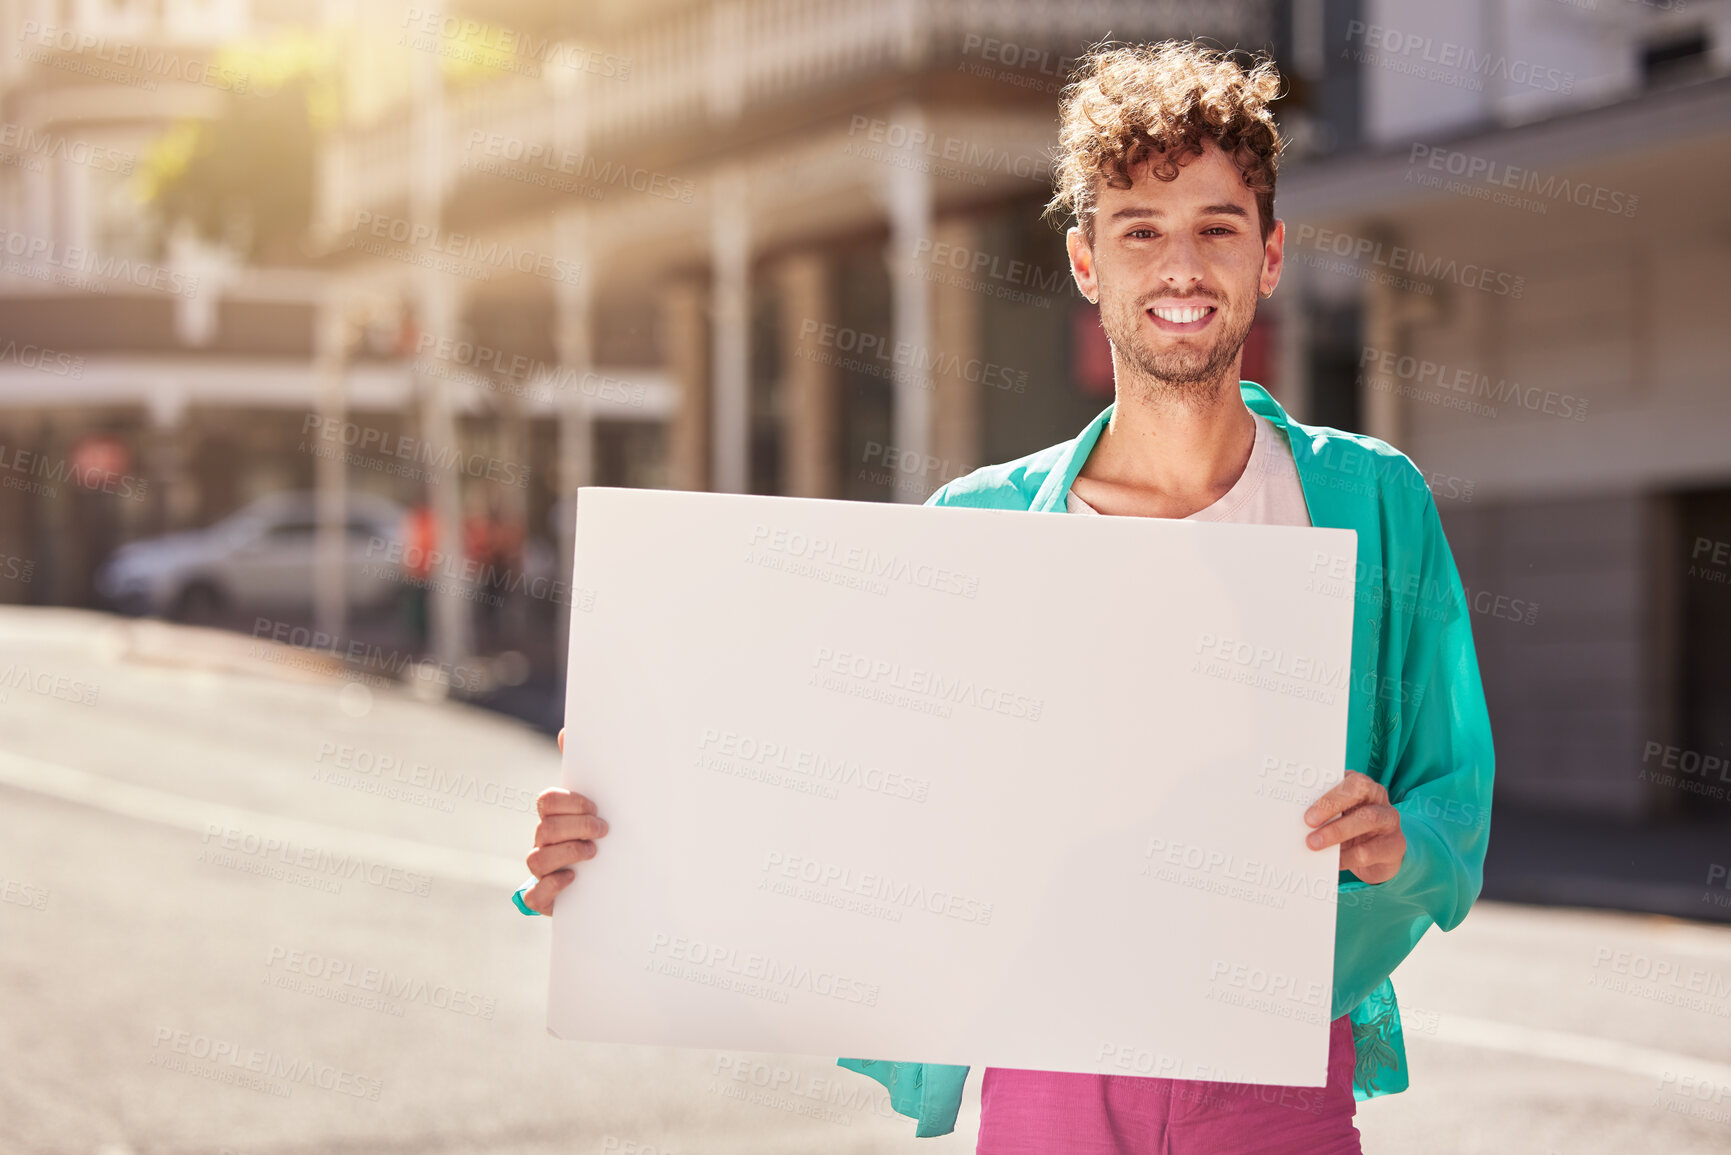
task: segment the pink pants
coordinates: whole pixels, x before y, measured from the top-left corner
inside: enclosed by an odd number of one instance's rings
[[[982,1081],[982,1117],[976,1155],[1278,1155],[1361,1155],[1359,1132],[1353,1123],[1356,1107],[1352,1089],[1354,1046],[1350,1021],[1344,1015],[1331,1023],[1327,1086],[1320,1088],[1173,1080],[1160,1078],[986,1068]]]

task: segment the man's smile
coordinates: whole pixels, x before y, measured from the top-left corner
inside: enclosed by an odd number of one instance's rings
[[[1219,311],[1216,306],[1198,301],[1168,302],[1157,303],[1146,308],[1145,313],[1159,331],[1174,334],[1189,334],[1199,332],[1207,328]]]

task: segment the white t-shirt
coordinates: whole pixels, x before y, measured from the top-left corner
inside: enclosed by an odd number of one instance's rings
[[[1292,454],[1280,432],[1265,418],[1253,413],[1255,435],[1252,451],[1243,473],[1228,491],[1212,504],[1188,516],[1187,520],[1260,524],[1308,527],[1312,525]],[[1067,495],[1067,512],[1098,515],[1098,511],[1086,503],[1071,489]]]

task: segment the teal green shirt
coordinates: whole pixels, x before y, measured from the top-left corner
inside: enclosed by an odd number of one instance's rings
[[[1242,382],[1245,405],[1277,426],[1291,448],[1313,526],[1356,530],[1358,544],[1346,763],[1384,784],[1399,814],[1407,846],[1400,872],[1387,882],[1371,886],[1340,872],[1331,1017],[1350,1014],[1355,1043],[1354,1094],[1359,1100],[1404,1090],[1408,1084],[1399,1011],[1389,976],[1433,924],[1447,931],[1460,924],[1480,890],[1489,826],[1493,770],[1491,737],[1465,597],[1426,480],[1405,456],[1378,439],[1294,422],[1260,385]],[[1110,405],[1075,438],[1012,462],[985,467],[940,487],[927,505],[1065,513],[1069,489],[1114,411]],[[889,1090],[893,1109],[917,1120],[916,1136],[944,1135],[954,1129],[968,1067],[903,1061],[840,1059],[839,1065],[874,1077]]]

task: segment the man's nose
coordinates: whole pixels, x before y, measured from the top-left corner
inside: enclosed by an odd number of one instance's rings
[[[1158,273],[1162,282],[1178,290],[1187,291],[1200,284],[1204,276],[1203,264],[1197,243],[1193,237],[1179,235],[1171,238],[1168,244],[1162,246],[1161,260]]]

